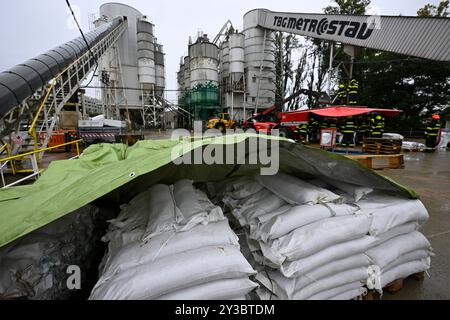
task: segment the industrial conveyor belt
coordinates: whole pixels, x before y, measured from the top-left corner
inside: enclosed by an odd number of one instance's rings
[[[44,87],[54,78],[85,53],[119,26],[124,20],[124,18],[117,18],[109,22],[86,34],[85,36],[89,46],[86,43],[82,37],[77,38],[12,68],[12,69],[0,73],[0,119],[9,113],[12,109],[21,104],[39,90]]]

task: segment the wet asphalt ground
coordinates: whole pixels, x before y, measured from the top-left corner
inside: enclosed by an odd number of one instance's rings
[[[406,168],[403,170],[386,170],[379,172],[383,175],[389,176],[398,182],[414,189],[421,195],[421,199],[429,211],[430,219],[420,230],[425,234],[432,244],[436,255],[432,261],[432,267],[424,282],[419,282],[413,279],[406,279],[403,290],[393,295],[385,292],[384,299],[389,300],[435,300],[450,299],[450,152],[446,151],[440,151],[433,154],[423,153],[405,153],[405,158]]]

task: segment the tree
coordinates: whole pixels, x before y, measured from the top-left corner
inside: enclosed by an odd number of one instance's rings
[[[327,6],[323,11],[327,14],[336,14],[357,15],[364,15],[367,9],[371,3],[371,0],[333,0],[334,5]]]
[[[428,4],[426,5],[422,8],[418,10],[417,14],[421,17],[448,17],[449,15],[449,2],[448,0],[446,1],[441,1],[437,6],[432,4]]]
[[[366,105],[383,108],[398,108],[404,111],[401,121],[390,122],[391,130],[405,131],[410,130],[419,130],[424,119],[428,118],[434,113],[448,110],[450,98],[450,63],[432,61],[391,53],[365,49],[363,58],[355,63],[355,73],[361,84],[361,95],[362,103]],[[443,1],[437,6],[428,4],[418,11],[419,17],[448,16],[449,1]]]
[[[275,71],[276,75],[275,80],[276,89],[275,96],[275,102],[278,104],[282,102],[285,98],[287,96],[289,84],[293,81],[294,73],[294,68],[292,58],[292,50],[299,48],[299,44],[298,39],[295,35],[289,34],[284,34],[281,32],[277,32],[275,35],[275,64],[276,62]]]

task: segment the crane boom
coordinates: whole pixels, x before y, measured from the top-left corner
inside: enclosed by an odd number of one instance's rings
[[[274,31],[279,31],[356,46],[385,51],[438,61],[450,61],[450,18],[431,18],[396,16],[335,15],[300,13],[273,12],[266,9],[256,9],[247,13],[254,16],[257,26]]]

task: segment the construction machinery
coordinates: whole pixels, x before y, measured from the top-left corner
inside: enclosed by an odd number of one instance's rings
[[[220,132],[224,132],[227,130],[232,129],[236,129],[237,125],[237,124],[234,119],[232,119],[230,114],[228,113],[221,113],[218,118],[213,118],[208,121],[207,128],[210,129],[216,129],[220,131]]]

